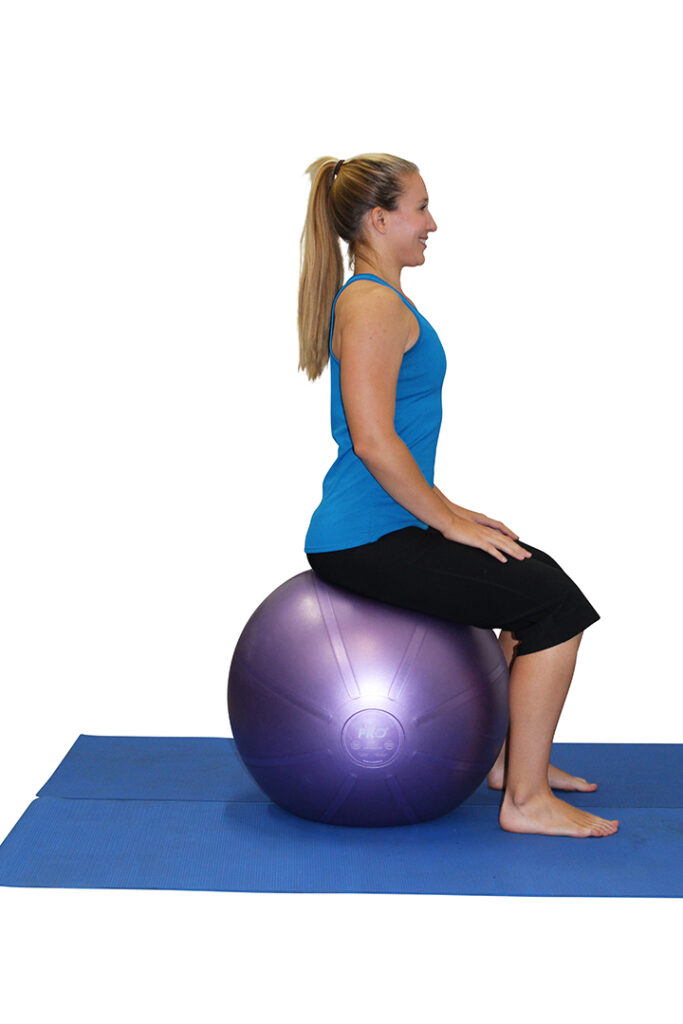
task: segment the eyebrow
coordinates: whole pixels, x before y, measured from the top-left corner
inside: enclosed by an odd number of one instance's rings
[[[428,202],[428,196],[426,196],[420,201],[423,202]]]

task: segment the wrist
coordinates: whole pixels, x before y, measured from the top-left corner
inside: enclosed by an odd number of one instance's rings
[[[457,505],[445,498],[443,498],[450,512],[456,517],[465,518],[469,515],[468,510],[461,506]]]
[[[454,509],[456,515],[460,518],[465,519],[469,521],[474,518],[474,514],[469,510],[463,507],[455,506]]]
[[[456,513],[449,509],[444,517],[442,522],[438,525],[439,532],[445,536],[449,534],[457,523],[460,517]]]
[[[433,490],[446,506],[450,512],[456,515],[460,515],[467,510],[465,510],[452,502],[440,491],[436,485],[433,485]]]

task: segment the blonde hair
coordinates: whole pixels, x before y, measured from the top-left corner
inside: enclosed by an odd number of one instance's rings
[[[333,172],[339,162],[331,157],[323,157],[313,162],[306,170],[311,179],[311,188],[300,247],[300,270],[298,302],[299,370],[304,370],[311,381],[319,377],[329,360],[329,334],[333,301],[344,280],[343,262],[339,238],[348,244],[348,261],[350,270],[364,244],[361,221],[367,212],[378,206],[388,210],[395,210],[403,190],[402,177],[420,170],[415,163],[389,154],[370,152],[343,161],[336,176]]]

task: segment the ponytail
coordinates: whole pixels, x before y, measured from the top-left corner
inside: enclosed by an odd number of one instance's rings
[[[387,154],[364,154],[345,161],[337,161],[332,157],[322,157],[311,164],[306,170],[312,181],[306,217],[301,237],[298,304],[299,370],[304,370],[311,381],[321,375],[329,360],[329,336],[333,301],[345,281],[340,238],[348,244],[348,263],[351,268],[364,244],[362,233],[364,215],[377,206],[387,210],[396,210],[403,189],[402,176],[419,171],[415,163]]]

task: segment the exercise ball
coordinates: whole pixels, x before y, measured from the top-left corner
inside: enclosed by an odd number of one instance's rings
[[[471,795],[488,774],[503,743],[508,725],[508,667],[493,630],[464,625],[383,603],[328,584],[310,569],[288,580],[271,593],[252,614],[240,636],[231,661],[228,682],[228,712],[236,749],[242,762],[263,792],[276,804],[292,814],[318,822],[348,826],[393,826],[420,823],[446,814]]]

